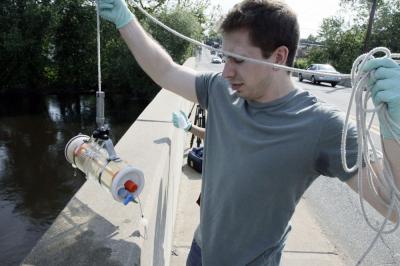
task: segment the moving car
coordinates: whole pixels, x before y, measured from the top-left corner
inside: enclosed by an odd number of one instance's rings
[[[304,80],[308,80],[312,82],[314,84],[318,84],[322,82],[329,83],[330,83],[332,87],[334,87],[340,82],[341,78],[337,77],[331,77],[321,74],[317,74],[299,73],[299,74],[298,78],[301,83]],[[313,64],[306,68],[306,70],[308,70],[318,72],[322,72],[340,74],[334,67],[328,64]]]
[[[222,59],[218,56],[214,56],[216,57],[212,57],[211,62],[212,63],[217,64],[221,64],[223,62]]]

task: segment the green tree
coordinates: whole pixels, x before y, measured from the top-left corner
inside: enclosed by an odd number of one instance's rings
[[[45,82],[44,68],[48,62],[46,47],[48,47],[50,20],[51,20],[50,1],[37,1],[33,0],[21,1],[3,0],[0,4],[0,63],[2,67],[0,74],[0,92],[15,90],[21,91],[26,90],[32,91],[41,87]]]
[[[341,72],[348,73],[351,69],[353,61],[357,58],[360,53],[360,48],[362,44],[363,36],[363,30],[356,26],[344,31],[344,22],[343,18],[337,17],[330,18],[324,19],[319,34],[319,38],[322,40],[323,48],[314,50],[310,53],[309,60],[311,61],[316,59],[323,60],[318,62],[329,63],[336,67]]]
[[[146,75],[133,58],[126,46],[115,30],[103,28],[103,37],[104,43],[102,44],[104,53],[103,68],[104,86],[132,92],[137,97],[144,97],[151,98],[159,91],[158,86]],[[202,29],[196,15],[192,13],[192,10],[175,5],[168,7],[158,8],[153,15],[168,26],[179,32],[195,39],[201,39],[202,33]],[[149,33],[167,50],[176,62],[183,63],[193,52],[193,46],[187,42],[180,39],[150,21],[140,13],[136,12],[135,14]],[[112,25],[108,23],[104,27]],[[134,84],[140,84],[139,86]]]
[[[305,39],[306,42],[311,43],[317,43],[318,41],[318,37],[311,34]]]
[[[185,8],[178,7],[171,10],[167,9],[163,10],[159,15],[160,21],[184,35],[197,40],[201,39],[202,35],[202,29],[200,23],[196,18],[196,14],[194,14],[189,10]],[[189,43],[175,36],[163,29],[159,27],[154,27],[153,24],[147,24],[146,26],[148,30],[156,40],[158,40],[169,53],[175,61],[179,63],[183,63],[187,58],[193,54],[193,46]]]
[[[52,92],[93,90],[97,88],[97,66],[96,17],[95,0],[28,0],[24,1],[10,0],[2,0],[0,4],[0,63],[3,67],[0,73],[0,92],[15,92],[16,90],[42,92],[51,88]],[[159,89],[139,67],[113,24],[102,20],[101,25],[101,41],[102,73],[103,87],[110,92],[118,90],[131,92],[138,97],[152,97]],[[143,0],[139,3],[151,13],[171,27],[186,35],[198,40],[202,39],[204,27],[208,22],[208,18],[205,13],[210,0],[181,0],[177,5],[172,5],[165,0]],[[149,21],[139,12],[134,13],[150,32],[168,51],[176,61],[182,63],[187,57],[192,55],[193,48],[190,44],[179,39]]]
[[[366,5],[369,10],[369,12],[367,28],[364,39],[363,44],[362,52],[366,53],[369,49],[369,42],[371,35],[372,29],[374,22],[375,15],[378,5],[382,4],[384,2],[381,0],[341,0],[341,3],[346,4],[350,3],[352,5],[360,5],[358,6]]]
[[[323,63],[329,63],[333,65],[340,71],[345,73],[349,73],[352,67],[354,60],[360,55],[365,43],[365,39],[367,28],[368,8],[368,1],[357,0],[351,3],[358,7],[355,17],[350,26],[346,25],[344,17],[338,16],[324,19],[317,39],[321,41],[322,47],[311,50],[306,59],[310,63],[320,62]],[[393,0],[377,1],[379,7],[376,11],[374,26],[372,31],[368,40],[368,50],[374,47],[384,46],[395,52],[400,51],[400,38],[398,29],[400,28],[400,5],[399,1]]]
[[[146,9],[146,11],[151,13],[155,13],[165,5],[166,1],[167,0],[138,0],[139,3],[142,8]]]
[[[400,2],[396,0],[388,1],[377,10],[376,16],[376,20],[374,26],[374,30],[372,31],[369,43],[370,43],[370,48],[375,47],[383,46],[389,48],[393,52],[400,52],[400,36],[399,32],[400,26]]]
[[[219,5],[215,5],[217,6],[212,6],[209,16],[209,19],[208,19],[205,27],[206,31],[206,36],[207,40],[215,42],[222,43],[222,36],[219,27],[223,19],[222,11],[222,7]]]
[[[97,82],[97,71],[96,24],[96,11],[93,3],[86,4],[86,0],[56,0],[54,3],[54,13],[57,14],[54,23],[54,64],[57,75],[57,82],[54,84],[57,89],[94,89]]]

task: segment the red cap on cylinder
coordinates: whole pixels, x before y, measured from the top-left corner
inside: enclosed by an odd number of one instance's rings
[[[136,191],[138,189],[138,185],[132,181],[131,180],[127,180],[129,181],[126,181],[124,185],[125,189],[132,193]]]

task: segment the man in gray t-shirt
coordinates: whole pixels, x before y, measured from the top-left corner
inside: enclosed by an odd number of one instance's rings
[[[281,254],[287,235],[290,230],[289,221],[302,194],[318,175],[338,177],[357,192],[355,173],[345,173],[340,162],[340,141],[344,116],[332,107],[320,102],[307,92],[295,88],[288,72],[269,65],[253,63],[244,57],[292,67],[299,39],[299,28],[295,13],[285,4],[275,0],[246,0],[235,6],[226,17],[221,26],[223,37],[223,50],[236,55],[227,57],[223,72],[215,74],[202,74],[173,62],[170,56],[146,33],[128,8],[124,0],[99,0],[101,16],[115,23],[126,43],[140,65],[159,85],[201,105],[208,110],[208,120],[206,128],[200,223],[199,237],[194,241],[187,261],[188,265],[224,266],[241,265],[279,265]],[[375,104],[387,103],[390,118],[400,124],[400,87],[398,83],[400,73],[398,65],[387,59],[373,59],[367,70],[379,68],[371,78],[373,100]],[[398,184],[400,184],[399,146],[385,127],[381,125],[384,149]],[[377,190],[383,201],[376,200],[374,191],[370,188],[364,188],[363,196],[380,214],[387,215],[389,199],[389,193],[377,186]],[[354,163],[357,145],[355,128],[351,126],[348,131],[347,152],[349,163]],[[394,221],[399,217],[394,214],[388,218]],[[377,162],[373,163],[377,171],[381,171]]]
[[[302,194],[318,175],[335,176],[344,181],[350,178],[355,173],[346,173],[342,168],[340,157],[341,134],[344,118],[336,109],[320,102],[307,92],[300,89],[294,89],[284,96],[269,102],[263,103],[245,100],[230,88],[230,84],[219,74],[200,74],[196,80],[196,90],[199,103],[208,110],[207,128],[203,164],[203,174],[200,230],[196,239],[204,254],[214,254],[213,250],[219,250],[212,256],[203,256],[203,264],[208,265],[243,265],[257,259],[261,254],[275,252],[270,258],[278,262],[289,228],[288,223]],[[348,159],[353,165],[356,160],[357,152],[356,132],[354,127],[350,127],[348,134]]]

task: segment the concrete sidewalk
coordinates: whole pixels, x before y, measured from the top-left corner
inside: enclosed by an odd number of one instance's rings
[[[320,227],[312,216],[304,200],[300,201],[292,220],[293,229],[289,236],[288,243],[284,251],[282,265],[305,266],[318,266],[322,265],[327,266],[336,266],[345,265],[339,253],[323,233]],[[199,206],[195,203],[200,193],[201,181],[201,176],[186,164],[184,163],[179,191],[178,208],[176,214],[176,220],[175,224],[170,265],[175,266],[181,266],[186,265],[186,260],[193,237],[193,233],[199,222]],[[186,163],[187,158],[188,144],[186,150],[184,160]]]

